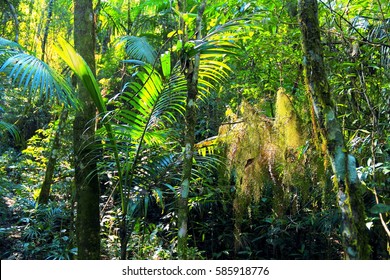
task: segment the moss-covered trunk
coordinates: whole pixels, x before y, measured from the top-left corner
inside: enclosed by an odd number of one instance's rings
[[[334,183],[338,198],[338,203],[342,216],[341,231],[345,257],[347,259],[365,259],[369,258],[369,251],[368,239],[365,224],[365,212],[361,189],[356,170],[356,161],[354,157],[347,153],[341,126],[337,118],[331,94],[331,90],[327,80],[323,56],[318,18],[318,7],[317,0],[300,0],[298,3],[300,29],[302,34],[302,42],[304,57],[304,69],[306,89],[312,104],[315,114],[316,121],[318,125],[323,142],[326,143],[327,153],[330,160],[334,176]]]
[[[54,0],[49,0],[47,9],[47,13],[46,26],[45,26],[42,44],[41,50],[42,48],[41,60],[44,61],[45,59],[46,53],[46,49],[47,41],[49,33],[50,26],[52,19],[54,3]]]
[[[194,58],[184,59],[182,61],[182,65],[185,75],[186,73],[187,87],[186,112],[185,117],[186,127],[185,131],[184,144],[183,169],[182,179],[180,189],[180,195],[178,201],[178,255],[179,259],[187,259],[187,247],[188,227],[188,199],[190,191],[190,186],[192,170],[195,138],[195,129],[197,116],[196,107],[196,101],[198,94],[198,78],[200,59],[200,55],[198,52]],[[197,39],[201,40],[201,29],[202,17],[205,9],[206,1],[203,1],[198,10],[198,13],[196,21],[196,29]],[[186,5],[185,1],[179,1],[179,7],[181,12],[185,13]],[[181,27],[184,31],[182,33],[186,34],[185,30],[184,21],[181,21]],[[183,45],[185,44],[187,40],[184,34]]]
[[[83,85],[79,82],[78,87],[78,96],[82,106],[81,110],[77,111],[73,125],[74,138],[75,182],[77,194],[76,195],[77,208],[76,229],[78,252],[78,259],[100,259],[100,227],[99,204],[99,187],[94,156],[92,149],[95,134],[94,119],[96,115],[96,109],[89,93]],[[74,0],[74,33],[75,49],[85,60],[93,72],[95,72],[95,39],[94,16],[92,6],[92,0]]]
[[[45,177],[41,187],[41,190],[38,199],[38,204],[47,204],[49,197],[56,164],[57,161],[58,151],[60,147],[60,141],[61,137],[68,114],[67,108],[63,108],[58,121],[58,125],[54,133],[54,136],[52,142],[51,149],[49,154],[48,161],[46,167]]]

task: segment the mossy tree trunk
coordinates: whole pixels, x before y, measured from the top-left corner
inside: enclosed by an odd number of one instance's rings
[[[61,112],[60,116],[58,120],[58,125],[54,133],[54,134],[46,168],[45,176],[44,181],[42,184],[40,193],[38,199],[38,204],[46,204],[48,203],[51,186],[53,179],[54,172],[57,160],[59,148],[60,148],[60,141],[61,137],[66,121],[68,114],[68,110],[64,107]]]
[[[188,199],[190,191],[190,186],[192,171],[195,137],[195,129],[197,117],[196,102],[198,95],[198,78],[200,59],[200,55],[198,52],[194,58],[182,59],[182,67],[186,76],[187,84],[187,90],[186,109],[185,120],[186,124],[184,142],[183,169],[182,179],[180,189],[180,195],[178,201],[178,255],[179,259],[188,259],[187,250],[188,246],[187,242],[188,234]],[[205,9],[206,1],[204,0],[199,7],[196,22],[196,32],[197,40],[201,40],[201,31],[202,17]],[[184,34],[182,40],[184,46],[188,40],[186,37],[185,27],[185,23],[182,19],[180,26]],[[180,11],[184,14],[186,11],[186,1],[184,0],[178,2]]]
[[[46,50],[47,41],[49,33],[50,27],[50,26],[52,19],[54,4],[54,0],[49,0],[47,10],[47,14],[46,25],[44,31],[43,39],[42,44],[42,51],[41,60],[43,61],[45,60]]]
[[[99,184],[96,172],[96,166],[94,156],[92,149],[94,142],[95,129],[93,120],[96,115],[96,109],[92,100],[86,88],[80,83],[78,83],[78,95],[82,108],[76,113],[73,125],[73,131],[75,170],[76,200],[77,205],[76,230],[78,253],[78,259],[100,259],[100,227],[99,204]],[[84,59],[95,74],[95,32],[94,17],[92,5],[92,0],[74,0],[74,35],[75,49]]]
[[[356,161],[354,157],[347,153],[347,149],[345,145],[342,128],[337,118],[329,84],[327,80],[323,56],[318,18],[318,7],[317,0],[300,0],[298,3],[298,12],[300,27],[302,35],[302,43],[304,58],[304,69],[306,89],[312,104],[315,114],[316,121],[323,141],[326,145],[327,155],[329,157],[334,176],[334,183],[338,198],[338,203],[342,216],[341,231],[345,257],[347,259],[368,259],[370,250],[368,243],[367,231],[365,225],[365,212],[361,189],[356,170]]]

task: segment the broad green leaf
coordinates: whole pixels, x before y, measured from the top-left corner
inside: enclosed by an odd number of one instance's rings
[[[171,56],[169,51],[166,51],[165,53],[161,55],[161,62],[162,70],[164,77],[169,77],[171,74]]]
[[[96,79],[94,75],[89,67],[82,57],[78,54],[72,46],[67,42],[61,38],[59,40],[59,47],[55,47],[56,51],[72,70],[79,78],[88,91],[97,108],[99,112],[103,114],[107,112],[106,106],[101,95],[100,89]]]

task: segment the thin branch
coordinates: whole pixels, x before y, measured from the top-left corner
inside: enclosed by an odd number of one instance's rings
[[[390,231],[388,227],[387,226],[386,222],[384,220],[382,213],[380,213],[378,214],[382,225],[389,238],[390,238]],[[373,193],[375,197],[376,204],[379,204],[379,200],[376,190],[375,185],[372,190]]]
[[[370,45],[379,46],[383,46],[390,47],[390,45],[382,43],[372,42],[374,41],[370,40],[361,33],[360,32],[351,22],[342,15],[333,9],[332,7],[325,3],[321,0],[318,1],[321,3],[334,14],[338,16],[344,21],[358,34],[361,39],[362,40],[358,40],[359,43],[370,44]],[[341,26],[339,26],[340,28],[341,30]]]

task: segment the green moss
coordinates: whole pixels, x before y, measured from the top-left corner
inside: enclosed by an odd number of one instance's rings
[[[293,107],[291,99],[286,93],[284,89],[280,88],[277,93],[275,114],[276,112],[275,129],[277,129],[277,134],[279,138],[279,143],[283,143],[285,149],[296,149],[303,145],[302,133],[302,129],[300,129],[300,125],[296,114]]]
[[[258,204],[261,200],[265,186],[272,186],[272,211],[275,215],[280,217],[284,215],[288,209],[293,212],[299,209],[299,203],[306,203],[310,198],[310,188],[313,184],[313,174],[317,168],[318,156],[313,157],[313,165],[308,170],[308,164],[311,160],[311,149],[307,146],[304,150],[307,140],[307,132],[302,129],[299,118],[294,109],[292,101],[283,88],[280,88],[277,95],[275,114],[275,120],[270,119],[258,113],[260,110],[244,101],[240,107],[240,116],[235,115],[229,108],[226,114],[233,120],[234,124],[225,125],[219,128],[219,141],[226,149],[228,173],[235,172],[236,198],[234,202],[235,218],[235,232],[238,243],[240,234],[240,224],[245,215],[249,215],[248,208],[252,203]],[[299,196],[299,202],[295,197]]]

